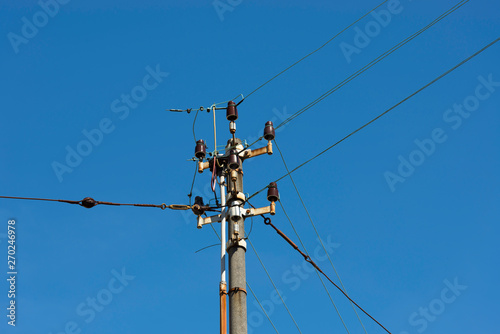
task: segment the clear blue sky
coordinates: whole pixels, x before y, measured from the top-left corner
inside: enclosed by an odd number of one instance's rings
[[[169,113],[165,109],[207,106],[248,92],[325,41],[375,6],[378,1],[220,1],[228,6],[218,12],[212,1],[62,1],[43,12],[38,1],[1,1],[1,48],[0,195],[43,197],[79,200],[87,196],[106,201],[142,203],[186,203],[193,172],[193,114]],[[325,242],[330,239],[333,261],[350,295],[394,333],[498,333],[498,268],[500,136],[500,43],[324,155],[294,173],[295,180]],[[156,209],[100,206],[90,210],[61,203],[0,200],[0,250],[2,277],[6,278],[7,219],[17,219],[17,327],[7,326],[7,281],[0,281],[0,333],[218,333],[219,247],[194,252],[218,241],[211,228],[196,229],[195,215]],[[500,5],[495,1],[473,0],[283,128],[276,137],[290,167],[294,168],[500,36]],[[250,97],[239,108],[238,137],[250,140],[260,136],[266,121],[280,122],[397,43],[435,19],[459,1],[400,1],[390,16],[367,17],[312,56]],[[303,333],[341,333],[345,331],[318,278],[301,269],[303,259],[259,219],[255,219],[251,238]],[[247,253],[248,280],[281,334],[298,332],[283,306],[273,302],[273,288],[251,249]],[[245,192],[253,193],[285,173],[279,154],[257,158],[245,166]],[[318,247],[315,234],[288,178],[278,182],[282,201],[310,252]],[[328,287],[351,333],[364,333],[352,309],[340,292]],[[274,333],[249,294],[248,307],[253,333]],[[211,115],[204,112],[198,115],[196,133],[213,149]],[[279,206],[273,222],[298,241]],[[222,113],[218,117],[219,143],[230,137]],[[197,194],[204,194],[209,181],[208,173],[197,176]],[[360,315],[369,333],[383,333],[367,316]],[[81,159],[66,161],[68,149],[86,153]],[[327,260],[317,262],[331,277],[336,277]],[[261,207],[268,204],[264,192],[252,202]],[[348,46],[358,51],[347,55],[341,49]],[[90,145],[84,133],[95,135]]]

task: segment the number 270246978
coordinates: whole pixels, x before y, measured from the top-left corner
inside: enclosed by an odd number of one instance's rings
[[[15,221],[13,220],[9,220],[8,223],[8,267],[10,272],[14,272],[16,269],[16,261],[15,257],[16,253],[16,240]]]

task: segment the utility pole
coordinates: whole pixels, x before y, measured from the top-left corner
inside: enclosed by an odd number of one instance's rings
[[[276,135],[272,122],[266,122],[263,138],[268,141],[266,146],[253,150],[244,147],[241,140],[235,137],[236,129],[235,122],[238,118],[237,106],[233,101],[229,101],[226,108],[217,107],[214,105],[206,110],[213,112],[214,124],[214,149],[210,158],[206,160],[206,143],[202,140],[198,140],[195,149],[195,156],[198,161],[198,170],[201,174],[205,169],[210,169],[212,175],[211,186],[215,192],[215,184],[219,182],[221,202],[221,213],[217,215],[206,217],[205,211],[214,211],[211,207],[204,204],[202,198],[197,197],[192,208],[193,213],[197,216],[197,227],[202,229],[203,225],[221,222],[221,280],[219,284],[220,306],[220,334],[226,334],[227,319],[226,296],[229,295],[229,324],[230,334],[247,334],[247,304],[245,256],[246,252],[245,218],[257,215],[268,214],[275,215],[275,202],[280,198],[275,183],[271,183],[268,190],[268,200],[272,203],[268,206],[260,208],[244,208],[246,200],[243,190],[243,161],[264,154],[272,154],[272,141]],[[229,128],[232,138],[228,140],[223,154],[217,151],[217,140],[215,124],[215,116],[216,110],[226,109],[226,120],[230,121]],[[229,287],[226,282],[226,251],[228,255]]]
[[[243,207],[245,200],[243,193],[243,173],[242,166],[236,170],[231,170],[231,175],[229,179],[229,191],[227,204],[229,208],[228,215],[228,245],[227,249],[229,266],[229,308],[230,330],[230,334],[245,334],[247,333],[246,274],[245,259],[246,247],[244,222]],[[236,150],[241,151],[243,148],[239,139],[237,139],[231,144],[236,145]]]

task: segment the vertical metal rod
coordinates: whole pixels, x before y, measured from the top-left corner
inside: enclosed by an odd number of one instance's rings
[[[226,215],[227,211],[226,204],[226,197],[225,176],[221,174],[220,181],[220,193],[222,210],[221,215],[222,215],[221,226],[221,282],[226,282],[226,270],[225,266],[226,244]]]
[[[214,104],[212,107],[213,118],[214,134],[214,156],[217,156],[217,141],[216,136],[217,138],[216,131],[216,116],[215,114],[216,108]]]
[[[227,303],[226,305],[227,297],[227,286],[225,282],[220,284],[220,334],[227,334]]]
[[[226,196],[225,177],[223,173],[220,177],[220,192],[222,209],[221,216],[222,214],[221,227],[221,273],[220,292],[219,290],[220,298],[220,334],[227,334],[227,308],[226,301],[227,295],[226,272],[225,260],[226,250],[226,216],[227,210],[225,206],[226,204]]]

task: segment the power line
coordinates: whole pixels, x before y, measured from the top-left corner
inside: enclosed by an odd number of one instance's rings
[[[310,222],[321,245],[340,283],[343,289],[347,294],[347,291],[334,265],[328,252],[318,231],[306,206],[291,174],[288,174],[291,180],[297,194],[301,202],[303,207],[305,210]],[[275,139],[274,141],[283,162],[285,168],[288,173],[289,171],[286,162],[282,153]],[[351,305],[365,333],[367,334],[366,329],[353,304],[351,302]],[[282,208],[290,222],[291,221],[282,204],[280,200],[280,204]],[[299,238],[300,242],[307,254],[307,251]]]
[[[310,257],[300,250],[298,246],[280,230],[273,225],[270,218],[263,216],[265,224],[272,227],[285,241],[304,257],[304,260],[309,263],[327,279],[331,283],[351,302],[375,322],[388,333],[391,334],[391,332],[385,328],[385,327],[366,311],[360,306],[350,297],[349,297],[345,291],[341,289],[338,285],[331,280],[329,276],[324,273],[319,267]]]
[[[196,143],[197,139],[196,138],[195,129],[195,125],[197,118],[199,110],[197,110],[193,121],[192,128],[193,135],[195,143]]]
[[[72,204],[81,204],[82,201],[63,200],[59,199],[53,199],[39,198],[23,197],[5,196],[0,196],[0,198],[9,199],[31,200],[46,201],[50,201],[67,203]]]
[[[278,125],[276,128],[277,129],[283,126],[324,99],[350,82],[390,55],[409,42],[427,30],[431,27],[462,6],[470,0],[463,0],[441,15],[429,24],[412,35],[411,35],[387,51],[382,54],[341,82],[290,116]],[[263,139],[263,135],[246,147],[248,148]]]
[[[433,26],[458,9],[471,0],[463,0],[457,4],[426,26],[397,44],[393,47],[376,58],[359,70],[320,96],[310,103],[293,114],[277,126],[276,129],[278,129],[309,109],[350,82],[387,57],[408,43]]]
[[[0,198],[9,199],[30,200],[59,202],[71,204],[76,204],[82,206],[86,208],[91,208],[97,205],[123,206],[149,207],[159,208],[163,210],[168,208],[174,210],[189,210],[191,207],[188,205],[167,205],[164,203],[160,205],[150,204],[137,204],[121,203],[117,203],[102,201],[97,201],[92,198],[87,197],[82,200],[78,201],[68,200],[55,199],[39,198],[21,197],[5,196],[0,196]]]
[[[347,333],[350,334],[350,333],[338,309],[331,296],[329,291],[320,275],[318,271],[315,271],[323,286],[325,290],[341,321]],[[307,250],[293,224],[281,201],[281,199],[279,202],[282,209],[293,230],[295,233],[302,247],[308,256],[310,256]]]
[[[257,257],[267,276],[271,282],[273,286],[281,301],[285,307],[288,313],[295,325],[298,331],[302,334],[302,333],[296,321],[287,306],[285,302],[270,275],[253,245],[250,239],[247,239]]]
[[[278,330],[276,328],[271,320],[269,316],[262,305],[258,298],[256,296],[253,290],[249,284],[248,282],[246,283],[251,292],[253,296],[256,300],[259,305],[267,318],[271,324],[275,331],[275,332],[279,334]]]
[[[250,232],[249,230],[248,235],[245,231],[246,237],[244,238],[249,238],[253,229],[253,216],[251,216],[251,223]]]
[[[389,0],[385,0],[374,8],[362,16],[335,35],[325,43],[318,48],[311,52],[283,70],[262,84],[247,95],[243,100],[238,103],[240,103],[245,99],[246,99],[259,90],[279,76],[281,75],[296,65],[315,53],[327,45],[336,38],[344,32],[381,6]]]
[[[200,252],[206,249],[217,246],[220,246],[220,243],[216,243],[218,244],[213,244],[208,246],[202,247],[204,248],[199,249],[196,251],[194,252],[196,253]]]
[[[192,194],[194,186],[198,170],[198,166],[199,165],[195,164],[195,168],[193,178],[191,185],[190,191],[188,195],[187,195],[189,199],[189,205],[193,204],[191,203],[193,192]]]
[[[360,127],[353,131],[324,150],[314,156],[308,160],[304,162],[276,180],[275,183],[281,180],[290,174],[294,172],[308,163],[322,155],[345,140],[366,127],[410,99],[427,88],[446,76],[469,61],[483,52],[495,44],[500,41],[500,38],[498,38],[487,45],[472,55],[465,59],[430,82],[419,89],[396,104],[374,118]],[[267,188],[267,186],[251,195],[248,199],[252,198]]]

